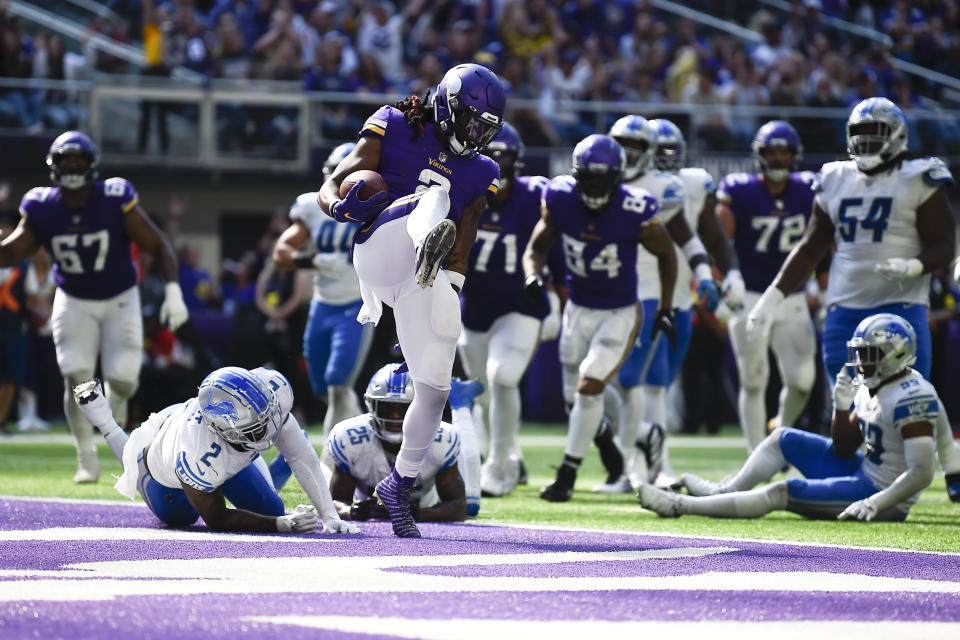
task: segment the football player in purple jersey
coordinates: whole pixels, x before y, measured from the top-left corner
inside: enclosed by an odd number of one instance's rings
[[[675,343],[672,304],[677,265],[672,239],[659,220],[659,207],[655,198],[645,190],[621,184],[626,164],[626,152],[613,138],[605,135],[591,135],[579,142],[573,152],[572,175],[553,178],[543,192],[542,213],[523,256],[525,289],[530,297],[542,297],[543,281],[541,274],[553,242],[560,237],[564,253],[569,298],[565,308],[559,348],[563,371],[564,399],[571,408],[565,457],[554,482],[541,490],[540,497],[548,501],[561,502],[571,498],[578,468],[592,439],[597,435],[603,415],[604,389],[631,350],[642,322],[642,309],[637,300],[637,260],[638,244],[657,257],[661,297],[654,324],[653,337],[662,331]],[[615,478],[624,472],[621,458],[619,471],[606,470]]]
[[[448,394],[461,323],[458,293],[464,282],[468,258],[488,196],[497,194],[500,172],[494,161],[478,152],[494,139],[502,124],[505,96],[497,76],[482,66],[464,63],[447,71],[433,94],[422,101],[417,95],[377,110],[364,124],[357,145],[321,187],[317,200],[323,210],[339,222],[355,221],[363,225],[355,237],[354,258],[364,304],[358,315],[359,322],[378,322],[384,302],[393,308],[399,341],[414,382],[415,397],[404,419],[403,442],[392,473],[379,484],[375,492],[390,512],[395,535],[402,537],[420,537],[409,507],[409,493],[439,425]],[[386,181],[390,194],[380,192],[363,201],[358,195],[364,184],[360,180],[342,200],[339,196],[339,185],[350,173],[363,169],[378,171]]]
[[[189,318],[178,282],[177,258],[169,242],[138,204],[138,196],[131,183],[120,177],[98,180],[99,155],[92,139],[79,131],[68,131],[54,139],[46,159],[53,187],[37,187],[25,193],[20,206],[21,219],[16,229],[0,243],[0,266],[13,265],[31,255],[43,245],[53,257],[57,288],[50,317],[58,364],[65,381],[64,406],[67,421],[77,445],[78,469],[73,479],[76,483],[96,483],[100,472],[92,428],[74,403],[71,388],[94,376],[99,358],[109,403],[120,424],[126,424],[128,399],[137,389],[142,356],[143,336],[139,291],[130,248],[131,241],[154,256],[167,285],[159,319],[174,331]]]
[[[500,166],[500,189],[481,217],[477,233],[477,241],[470,255],[468,277],[460,296],[464,329],[460,339],[459,350],[469,375],[480,380],[489,391],[483,395],[480,403],[486,411],[490,434],[490,452],[482,468],[480,486],[486,496],[504,496],[512,491],[519,479],[520,449],[517,441],[521,411],[519,383],[536,350],[542,322],[550,312],[550,305],[544,294],[532,300],[523,293],[524,277],[520,257],[540,216],[541,193],[549,180],[541,176],[516,176],[517,170],[522,167],[524,145],[517,131],[507,122],[484,152]]]
[[[746,314],[774,278],[790,252],[799,242],[805,231],[813,203],[813,173],[790,170],[802,157],[802,144],[794,128],[785,121],[771,121],[759,128],[752,144],[752,152],[759,171],[755,173],[733,173],[724,177],[718,186],[716,213],[727,235],[732,238],[741,270],[728,272],[724,285],[727,305],[733,313],[728,328],[737,363],[740,381],[738,400],[739,419],[750,450],[754,449],[767,434],[767,423],[764,397],[769,375],[768,349],[773,348],[784,385],[780,395],[780,409],[773,422],[777,426],[792,426],[805,407],[816,376],[816,340],[802,283],[787,296],[774,321],[754,339],[747,339]]]

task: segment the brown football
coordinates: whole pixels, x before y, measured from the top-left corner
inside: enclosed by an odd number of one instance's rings
[[[380,174],[375,171],[369,170],[358,170],[348,175],[341,183],[339,194],[341,199],[346,197],[351,188],[360,180],[364,180],[364,184],[359,193],[360,200],[364,200],[368,199],[375,194],[381,191],[388,192],[388,187],[386,182]]]

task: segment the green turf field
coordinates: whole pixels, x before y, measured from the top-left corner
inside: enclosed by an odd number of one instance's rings
[[[555,466],[560,463],[565,425],[536,425],[524,425],[521,434],[531,484],[520,487],[509,498],[484,498],[478,522],[540,525],[791,541],[934,551],[960,552],[960,505],[948,502],[941,473],[927,489],[905,523],[875,523],[810,521],[786,512],[777,512],[756,520],[728,520],[689,516],[676,519],[662,519],[642,509],[633,495],[597,495],[590,490],[605,477],[595,451],[591,451],[580,473],[573,501],[558,505],[538,499],[539,488],[553,480]],[[103,473],[97,485],[74,485],[71,480],[75,469],[75,449],[66,438],[65,425],[54,425],[53,436],[15,435],[0,440],[0,494],[125,500],[113,490],[111,474],[119,474],[120,466],[104,443],[99,446]],[[721,437],[675,438],[669,450],[676,472],[690,471],[717,480],[737,469],[747,455],[742,443],[733,438],[739,431],[731,427],[721,432]],[[293,479],[280,493],[288,506],[307,501],[305,495]],[[310,433],[315,439],[321,430],[314,428]],[[269,461],[275,450],[266,453]]]

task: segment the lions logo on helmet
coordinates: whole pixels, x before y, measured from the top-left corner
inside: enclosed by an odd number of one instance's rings
[[[803,154],[803,147],[799,136],[793,126],[783,120],[775,120],[766,123],[757,131],[751,146],[754,159],[761,172],[771,181],[778,182],[786,180],[792,167],[802,160]],[[790,166],[783,168],[772,168],[768,166],[764,153],[769,148],[786,148],[791,151],[792,155]]]
[[[448,70],[438,85],[433,98],[434,121],[447,140],[449,149],[459,156],[472,157],[492,141],[502,126],[505,103],[505,95],[498,77],[483,66],[475,64],[460,64]]]
[[[364,396],[365,403],[372,418],[376,435],[384,441],[396,444],[401,443],[403,421],[407,410],[414,397],[413,381],[407,372],[395,373],[399,363],[389,363],[377,371],[372,377],[366,389]]]
[[[852,111],[847,122],[847,150],[862,172],[871,172],[897,157],[906,151],[908,146],[907,123],[904,114],[898,106],[886,98],[869,98],[857,104]]]
[[[77,131],[67,131],[56,138],[50,146],[46,159],[46,163],[50,170],[50,179],[53,184],[69,190],[76,190],[91,184],[98,178],[99,155],[96,147],[92,140],[84,133]],[[80,172],[64,172],[61,166],[63,159],[68,156],[78,156],[86,159],[86,167]]]
[[[339,145],[333,149],[325,161],[322,171],[325,180],[331,175],[342,160],[354,150],[356,143],[352,142],[347,142]]]
[[[861,321],[857,327],[852,338],[847,342],[848,352],[848,366],[854,367],[861,381],[869,388],[873,388],[894,375],[904,370],[916,361],[916,349],[917,339],[915,331],[911,324],[901,317],[890,313],[883,313],[870,316]]]
[[[209,374],[200,385],[198,394],[199,410],[204,424],[229,443],[242,450],[263,451],[271,446],[282,424],[276,395],[270,387],[252,372],[240,367],[224,367]]]
[[[682,131],[672,121],[665,119],[655,119],[649,121],[656,133],[656,146],[654,156],[654,164],[657,169],[669,172],[676,173],[686,165],[686,144]]]
[[[656,132],[648,120],[638,115],[627,115],[617,120],[607,134],[613,138],[624,148],[626,155],[626,162],[624,174],[624,180],[634,180],[648,170],[653,163],[656,146]]]
[[[594,212],[598,212],[608,204],[621,182],[626,164],[626,154],[620,144],[610,136],[599,134],[593,134],[580,141],[574,149],[572,163],[572,175],[575,180],[578,194],[586,207]]]

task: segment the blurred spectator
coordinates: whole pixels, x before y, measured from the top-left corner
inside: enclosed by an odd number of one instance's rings
[[[566,101],[585,99],[591,76],[591,68],[578,49],[567,49],[557,52],[551,48],[545,59],[545,66],[543,70],[544,84],[540,97],[540,110],[549,115],[550,123],[560,137],[567,145],[572,145],[593,132],[593,128],[581,121],[579,112]]]
[[[214,33],[215,46],[213,51],[214,65],[214,75],[224,78],[241,79],[250,77],[250,63],[241,29],[235,13],[225,12],[219,16]]]
[[[724,359],[727,340],[725,327],[711,314],[706,312],[700,304],[694,306],[692,336],[688,352],[682,366],[682,385],[684,401],[684,419],[681,431],[686,434],[697,434],[702,424],[706,424],[706,432],[711,435],[717,434],[724,417],[730,412],[723,410],[729,403],[725,389]]]
[[[293,382],[302,375],[299,365],[302,352],[302,338],[307,316],[307,304],[310,300],[312,276],[309,270],[298,270],[279,272],[274,267],[272,260],[268,259],[257,279],[255,301],[259,310],[267,319],[265,324],[266,348],[266,358],[262,364],[277,369]]]
[[[533,0],[527,3],[520,0],[508,0],[502,10],[499,25],[500,40],[504,43],[507,56],[528,59],[541,52],[555,38],[557,23],[555,10],[542,0]]]
[[[255,303],[256,291],[256,278],[263,260],[258,251],[247,251],[239,260],[225,259],[220,279],[225,311],[231,320],[230,352],[227,359],[231,364],[252,368],[259,366],[266,360],[265,341],[265,323],[267,318],[260,312]]]
[[[664,38],[667,28],[662,22],[655,21],[649,11],[638,12],[634,20],[632,30],[619,39],[619,54],[625,60],[631,62],[634,67],[652,74],[658,72],[667,60],[667,54]]]
[[[768,90],[760,81],[760,74],[743,55],[739,53],[733,73],[733,81],[727,92],[725,101],[729,104],[739,106],[769,105],[770,95]],[[740,147],[748,146],[754,135],[758,126],[756,117],[739,115],[731,118],[730,123],[731,131],[735,138],[735,143]]]
[[[705,147],[711,149],[726,150],[731,148],[730,137],[730,128],[726,116],[722,110],[694,110],[691,121],[697,137]],[[681,101],[686,104],[699,105],[722,106],[724,102],[715,83],[715,72],[706,65],[701,65],[698,71],[694,82],[687,85],[682,94]]]
[[[143,45],[146,64],[141,74],[150,77],[169,77],[171,70],[168,63],[169,47],[164,29],[171,29],[168,10],[165,6],[155,7],[152,0],[143,0]],[[169,149],[169,136],[167,126],[167,116],[169,109],[169,102],[143,100],[140,104],[140,113],[137,148],[140,154],[146,151],[152,117],[156,115],[158,140],[160,153],[166,154]]]
[[[200,266],[200,248],[196,243],[186,242],[181,246],[178,257],[178,261],[180,273],[179,280],[183,293],[184,301],[191,312],[209,310],[219,306],[219,302],[215,284],[210,274]]]
[[[397,14],[392,3],[385,0],[366,0],[356,35],[357,51],[359,55],[370,54],[375,58],[383,75],[389,83],[402,83],[404,79],[403,66],[403,43],[408,17],[419,11],[423,4],[423,0],[415,0],[407,4],[401,12]]]

